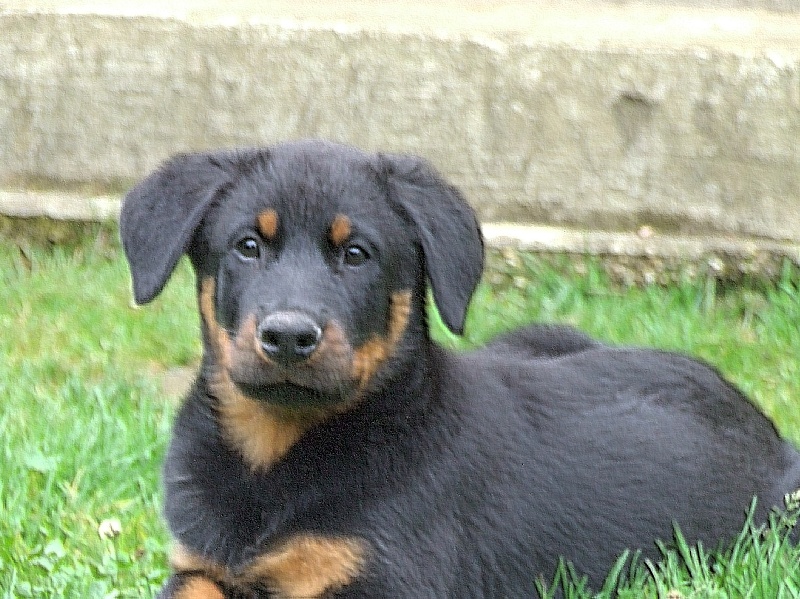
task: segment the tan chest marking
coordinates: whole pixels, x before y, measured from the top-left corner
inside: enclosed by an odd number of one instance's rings
[[[219,400],[219,409],[220,421],[227,439],[243,456],[246,462],[255,470],[266,470],[286,453],[315,422],[310,416],[306,419],[288,416],[282,417],[277,410],[270,410],[261,403],[246,396],[239,392],[229,378],[221,375],[211,383],[214,394]]]

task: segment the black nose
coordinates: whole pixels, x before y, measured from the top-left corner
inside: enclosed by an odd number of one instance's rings
[[[257,333],[261,348],[268,357],[282,364],[286,365],[306,359],[315,351],[322,337],[322,330],[314,320],[304,314],[296,312],[278,312],[265,317],[259,325]]]

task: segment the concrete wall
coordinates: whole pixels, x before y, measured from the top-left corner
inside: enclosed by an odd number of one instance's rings
[[[0,6],[0,213],[58,212],[57,205],[104,213],[116,194],[172,153],[221,146],[264,144],[297,137],[327,137],[363,147],[424,154],[465,191],[485,222],[509,221],[610,231],[635,231],[640,227],[672,235],[747,236],[792,244],[800,243],[800,14],[796,0],[720,0],[671,4],[488,1],[295,3],[283,1],[181,2],[74,2],[10,0]]]

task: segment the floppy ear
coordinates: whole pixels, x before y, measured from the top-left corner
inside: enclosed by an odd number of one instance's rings
[[[120,220],[120,231],[123,247],[129,263],[133,282],[134,299],[140,304],[148,303],[160,293],[181,256],[187,249],[194,233],[209,208],[230,176],[221,165],[217,155],[206,154],[187,154],[174,157],[128,192],[123,202]]]
[[[426,271],[430,282],[435,302],[445,324],[453,333],[462,334],[468,304],[482,273],[484,256],[483,251],[483,241],[475,214],[457,189],[443,180],[428,162],[418,157],[407,156],[379,155],[388,184],[390,197],[408,216],[416,226],[422,246]]]

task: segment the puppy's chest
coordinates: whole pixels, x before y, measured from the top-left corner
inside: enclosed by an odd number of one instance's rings
[[[347,493],[341,482],[320,474],[313,461],[289,455],[267,471],[255,472],[222,439],[208,444],[199,452],[178,453],[174,475],[167,477],[167,516],[176,540],[171,556],[171,565],[177,573],[198,573],[224,588],[253,597],[302,598],[325,597],[363,577],[374,555],[371,534],[364,532],[364,514],[358,492]]]
[[[255,596],[282,597],[325,597],[339,589],[388,584],[387,566],[416,553],[407,532],[418,528],[428,503],[417,501],[424,485],[407,485],[416,463],[408,457],[420,443],[420,435],[402,434],[410,424],[406,418],[401,426],[391,419],[356,420],[355,416],[326,423],[300,436],[282,456],[265,467],[256,468],[226,431],[218,410],[209,409],[213,398],[204,396],[188,403],[178,421],[165,475],[167,490],[167,516],[177,544],[171,561],[175,572],[201,572],[222,586]],[[430,502],[442,507],[440,498],[426,495]]]

